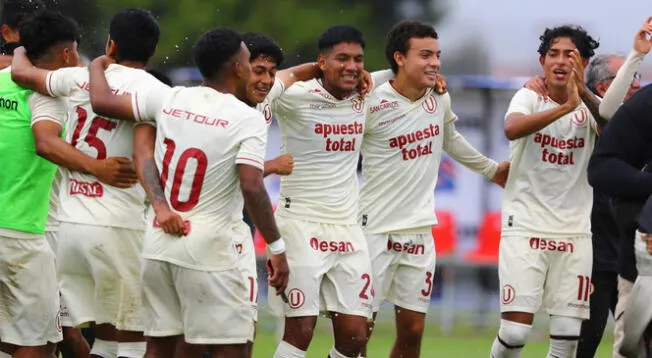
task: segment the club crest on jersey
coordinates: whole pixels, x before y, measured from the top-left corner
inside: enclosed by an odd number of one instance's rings
[[[578,126],[582,127],[586,126],[589,116],[586,109],[584,108],[579,108],[581,109],[577,110],[572,114],[571,119],[572,123],[573,123]]]
[[[267,102],[264,106],[263,110],[262,114],[263,113],[265,120],[267,124],[271,124],[272,122],[272,112],[271,107]]]
[[[437,102],[434,96],[430,95],[427,99],[426,98],[422,104],[422,105],[424,109],[427,113],[435,113],[437,108]]]
[[[360,97],[356,97],[356,98],[351,99],[353,111],[357,113],[361,113],[363,110],[363,106],[364,102],[363,101]]]

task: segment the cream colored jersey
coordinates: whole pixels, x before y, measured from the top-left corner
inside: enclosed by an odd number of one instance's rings
[[[62,131],[64,131],[66,124],[68,105],[67,101],[63,98],[55,98],[37,93],[32,93],[29,98],[28,101],[32,114],[31,125],[33,126],[37,123],[43,121],[49,121],[55,123],[61,127]],[[52,185],[50,197],[50,204],[45,229],[45,231],[56,231],[59,225],[58,218],[59,193],[61,182],[61,170],[57,169]]]
[[[74,67],[56,70],[49,73],[47,79],[47,90],[54,96],[68,96],[70,111],[69,127],[66,140],[84,154],[100,160],[110,157],[132,157],[133,123],[97,116],[91,109],[89,91],[89,77],[87,68]],[[101,183],[97,178],[89,174],[66,170],[62,187],[60,201],[60,220],[74,223],[117,227],[144,230],[143,216],[145,193],[139,184],[127,189],[121,189]],[[119,94],[132,93],[138,89],[164,85],[145,71],[114,64],[108,67],[106,71],[107,81],[114,92]]]
[[[434,191],[437,181],[439,168],[445,140],[444,130],[447,124],[453,122],[457,119],[451,108],[450,94],[438,95],[429,89],[420,100],[411,101],[400,94],[388,82],[379,86],[367,99],[367,120],[362,148],[364,180],[360,195],[360,208],[361,222],[366,233],[386,233],[432,226],[436,224]]]
[[[281,131],[281,152],[291,154],[294,160],[294,169],[291,175],[281,177],[280,197],[277,209],[278,214],[301,220],[345,225],[356,223],[358,196],[358,184],[356,171],[365,123],[364,102],[357,93],[340,100],[334,97],[324,89],[318,79],[304,82],[298,82],[291,86],[275,101],[273,106]]]
[[[132,97],[135,118],[140,121],[156,118],[157,136],[155,147],[155,160],[160,173],[165,195],[170,207],[191,224],[190,234],[182,239],[166,234],[146,235],[143,250],[143,256],[150,259],[162,260],[192,269],[213,270],[229,269],[235,265],[237,257],[234,252],[234,239],[249,233],[247,225],[242,221],[243,201],[237,169],[238,164],[250,165],[263,171],[267,129],[261,113],[241,102],[232,95],[219,92],[207,87],[177,87],[172,89],[160,87],[135,93]]]
[[[503,234],[531,237],[566,238],[575,237],[590,237],[590,214],[592,206],[593,195],[587,179],[587,167],[595,142],[597,124],[587,107],[582,103],[572,112],[558,119],[537,132],[510,142],[510,171],[505,188],[502,209],[503,220],[502,227]],[[560,106],[550,99],[543,99],[531,90],[521,89],[513,96],[506,115],[517,113],[530,115]]]
[[[273,113],[272,109],[273,101],[282,95],[285,90],[282,80],[276,78],[274,84],[270,90],[264,101],[256,105],[256,110],[262,113],[268,128],[271,124],[273,120]]]

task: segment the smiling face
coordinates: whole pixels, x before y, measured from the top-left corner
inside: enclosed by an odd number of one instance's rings
[[[252,59],[251,62],[252,71],[247,90],[247,98],[251,105],[255,105],[263,102],[274,84],[276,72],[277,72],[277,63],[272,57],[262,54],[257,57]]]
[[[437,75],[440,71],[441,61],[440,62],[441,51],[439,45],[439,40],[431,37],[423,38],[410,38],[407,53],[403,54],[397,50],[394,54],[394,59],[398,65],[399,71],[404,73],[411,83],[415,84],[422,88],[431,88],[436,85]]]
[[[335,45],[329,50],[318,56],[318,62],[323,74],[323,80],[325,84],[343,93],[348,93],[357,89],[364,66],[364,54],[363,47],[358,43],[353,43],[343,42]]]

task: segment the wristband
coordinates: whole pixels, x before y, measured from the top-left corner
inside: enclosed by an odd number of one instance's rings
[[[280,238],[275,241],[267,245],[272,255],[278,255],[284,253],[286,249],[286,246],[284,241],[283,238]]]

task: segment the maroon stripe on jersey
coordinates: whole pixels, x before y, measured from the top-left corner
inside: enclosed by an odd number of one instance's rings
[[[140,111],[138,97],[138,92],[135,92],[134,95],[135,106],[136,112],[136,118],[134,118],[138,121],[142,121],[142,117]]]
[[[264,163],[262,163],[259,161],[254,159],[243,157],[237,157],[236,160],[246,160],[254,162],[260,165],[263,165],[264,167]]]
[[[52,73],[53,73],[52,71],[48,73],[47,80],[47,90],[51,96],[52,95],[53,95],[52,91],[51,82]]]
[[[32,118],[32,123],[34,123],[43,120],[48,120],[56,122],[60,124],[60,120],[52,116],[46,115],[42,115]]]

